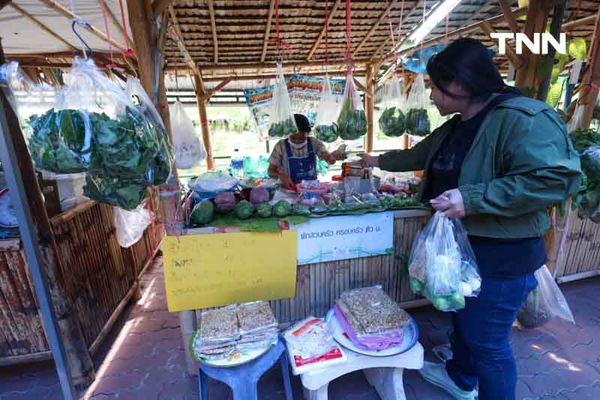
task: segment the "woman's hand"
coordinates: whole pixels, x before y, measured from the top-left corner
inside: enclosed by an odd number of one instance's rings
[[[465,216],[465,211],[463,199],[462,195],[458,189],[452,189],[447,191],[446,191],[437,197],[430,200],[431,205],[435,210],[443,213],[446,217],[451,218],[461,218]]]
[[[284,174],[280,174],[279,178],[282,182],[284,190],[285,189],[291,189],[291,190],[295,189],[295,186],[289,175]]]
[[[366,153],[359,153],[358,156],[362,159],[358,162],[364,167],[378,167],[379,165],[379,157],[377,156],[373,156]]]

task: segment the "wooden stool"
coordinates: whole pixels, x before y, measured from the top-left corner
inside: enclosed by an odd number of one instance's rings
[[[331,381],[341,376],[361,369],[371,386],[375,388],[382,400],[402,400],[406,399],[403,383],[403,369],[421,369],[423,365],[424,351],[422,345],[417,342],[411,349],[404,353],[398,355],[384,357],[368,356],[344,349],[347,358],[345,362],[305,373],[300,375],[304,390],[304,397],[308,400],[328,400],[328,386]]]

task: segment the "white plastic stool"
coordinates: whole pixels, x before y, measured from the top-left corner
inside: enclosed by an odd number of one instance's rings
[[[345,362],[317,370],[310,371],[300,375],[304,390],[304,397],[308,400],[328,400],[328,386],[331,381],[341,376],[361,369],[371,386],[375,388],[382,400],[406,400],[403,382],[403,369],[421,369],[423,365],[424,351],[422,345],[417,342],[413,348],[406,352],[398,355],[385,357],[367,356],[344,349],[347,358]]]

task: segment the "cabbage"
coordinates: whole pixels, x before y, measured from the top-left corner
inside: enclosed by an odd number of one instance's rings
[[[268,190],[262,187],[256,187],[251,190],[249,197],[250,202],[255,205],[260,204],[258,203],[268,202],[270,198],[270,196]]]
[[[251,217],[254,212],[255,209],[253,204],[248,201],[244,200],[242,200],[236,205],[234,210],[237,217],[241,219],[247,219]]]
[[[217,212],[222,213],[227,213],[233,211],[236,205],[236,200],[234,192],[222,192],[217,195],[214,200]]]
[[[384,111],[379,119],[379,126],[382,132],[387,136],[392,137],[396,137],[400,136],[404,133],[405,129],[405,117],[401,110],[395,107],[387,107]]]
[[[190,218],[190,222],[194,225],[203,225],[207,224],[213,220],[214,214],[214,207],[213,203],[209,200],[204,200],[199,203],[195,205],[191,214]]]

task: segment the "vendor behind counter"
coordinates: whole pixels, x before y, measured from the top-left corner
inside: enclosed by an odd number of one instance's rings
[[[324,143],[314,137],[309,136],[311,129],[309,121],[307,117],[301,114],[294,114],[294,116],[298,132],[291,135],[277,142],[269,158],[269,166],[268,173],[271,177],[278,178],[282,181],[285,187],[294,187],[294,184],[299,183],[304,180],[317,180],[317,156],[331,165],[337,161],[345,159],[346,155],[340,151],[328,152]]]

